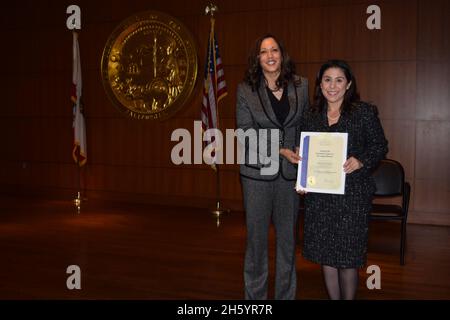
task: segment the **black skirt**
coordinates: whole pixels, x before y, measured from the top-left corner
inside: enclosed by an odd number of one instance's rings
[[[368,234],[368,226],[369,214],[371,210],[373,187],[370,183],[360,181],[357,183],[351,183],[351,186],[347,185],[345,195],[338,195],[314,193],[308,193],[305,197],[304,245],[303,251],[303,255],[306,259],[319,264],[331,266],[337,268],[356,268],[364,266],[366,262]]]

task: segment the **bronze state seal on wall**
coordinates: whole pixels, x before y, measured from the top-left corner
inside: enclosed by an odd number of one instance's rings
[[[101,68],[103,83],[106,91],[110,99],[119,110],[134,118],[141,119],[160,119],[167,118],[184,105],[189,98],[194,88],[198,70],[197,57],[193,37],[185,26],[176,19],[168,15],[154,11],[147,11],[132,16],[125,20],[113,31],[108,40],[103,52]]]

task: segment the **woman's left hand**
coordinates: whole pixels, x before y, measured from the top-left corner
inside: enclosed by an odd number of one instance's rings
[[[343,166],[345,174],[349,174],[363,167],[363,166],[362,162],[352,156],[353,157],[348,158],[346,162],[345,162]]]

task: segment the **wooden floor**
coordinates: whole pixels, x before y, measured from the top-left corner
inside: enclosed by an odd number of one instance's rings
[[[216,226],[215,218],[206,210],[177,207],[159,207],[148,205],[103,203],[91,201],[86,201],[79,215],[70,200],[62,201],[25,198],[0,197],[0,299],[201,299],[212,300],[243,299],[243,264],[245,241],[245,227],[243,212],[233,212],[222,218],[220,227]],[[366,286],[367,275],[365,268],[360,271],[359,299],[450,299],[450,227],[408,225],[406,266],[399,266],[399,225],[395,223],[371,222],[368,265],[378,265],[381,269],[381,290],[369,290]],[[327,299],[319,267],[303,259],[299,244],[297,264],[298,280],[297,299]],[[81,267],[81,290],[67,290],[66,281],[69,276],[66,271],[71,264]],[[273,297],[274,237],[271,230],[269,299]]]

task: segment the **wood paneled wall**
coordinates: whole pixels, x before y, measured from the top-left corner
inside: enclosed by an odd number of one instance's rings
[[[269,31],[282,38],[300,73],[309,79],[311,95],[316,73],[322,62],[330,58],[346,59],[355,71],[362,98],[378,105],[390,148],[388,156],[402,162],[413,189],[410,222],[450,225],[450,153],[448,145],[450,134],[450,39],[447,34],[450,29],[450,3],[445,0],[380,1],[350,0],[301,0],[259,1],[216,0],[220,10],[216,18],[216,32],[224,64],[229,93],[220,106],[221,129],[235,128],[235,91],[245,72],[248,51],[256,38]],[[208,1],[198,0],[188,1],[166,0],[118,2],[102,1],[77,1],[82,11],[82,29],[80,37],[83,77],[83,94],[87,127],[88,164],[81,169],[81,183],[86,196],[210,207],[215,204],[216,174],[206,165],[173,165],[170,158],[171,150],[176,143],[170,140],[172,130],[184,127],[193,133],[193,121],[199,120],[202,81],[209,21],[202,13]],[[0,34],[2,41],[0,56],[3,62],[1,82],[0,134],[3,138],[0,161],[0,187],[3,192],[25,192],[70,197],[78,190],[78,171],[71,158],[72,140],[72,112],[70,99],[72,35],[65,25],[68,1],[29,1],[3,5]],[[109,35],[121,21],[134,13],[147,10],[158,10],[175,16],[189,28],[197,42],[199,57],[199,78],[191,101],[171,119],[161,122],[131,120],[121,115],[106,97],[101,80],[100,64],[103,48]],[[221,187],[223,203],[232,208],[241,208],[241,192],[237,165],[223,165],[221,169]],[[381,6],[382,30],[367,30],[366,25],[366,8],[373,3]]]

